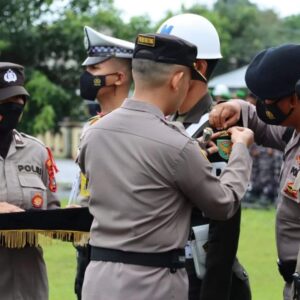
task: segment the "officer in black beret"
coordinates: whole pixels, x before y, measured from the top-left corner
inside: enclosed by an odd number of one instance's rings
[[[300,166],[300,67],[300,44],[286,44],[264,50],[255,56],[248,67],[245,78],[249,89],[257,98],[256,108],[243,101],[232,101],[216,106],[210,116],[210,122],[215,126],[221,128],[230,126],[239,119],[241,114],[245,124],[254,131],[256,143],[264,146],[278,149],[283,152],[283,164],[281,172],[278,196],[278,207],[276,221],[276,234],[279,270],[285,281],[284,300],[292,299],[292,285],[300,242]],[[296,280],[295,286],[300,286],[298,281],[299,276],[295,276]],[[298,266],[296,271],[300,272]],[[296,293],[300,294],[300,290]]]
[[[0,62],[0,218],[2,213],[19,212],[26,210],[56,208],[60,206],[55,193],[56,189],[52,156],[44,144],[35,138],[17,131],[16,128],[22,116],[29,94],[24,87],[24,68],[20,65],[7,62]],[[0,291],[1,299],[30,299],[35,300],[48,299],[48,287],[47,274],[42,252],[40,247],[30,246],[26,242],[19,248],[14,248],[3,243],[5,239],[1,234],[0,243]]]
[[[212,167],[196,140],[190,138],[180,124],[168,121],[164,117],[177,111],[190,88],[191,78],[199,78],[205,80],[195,67],[197,49],[195,45],[174,36],[161,34],[139,34],[136,40],[132,63],[132,71],[135,87],[132,98],[126,99],[120,107],[89,128],[81,141],[78,162],[83,173],[87,175],[90,190],[89,209],[94,218],[90,233],[91,261],[86,270],[82,293],[83,300],[92,299],[102,300],[145,299],[163,299],[188,300],[188,278],[185,269],[185,256],[184,247],[187,241],[192,206],[196,206],[208,216],[217,219],[227,219],[235,213],[239,206],[239,201],[247,189],[247,180],[250,176],[250,158],[247,147],[253,139],[251,129],[231,128],[233,146],[231,157],[233,167],[228,166],[221,179],[212,174]],[[99,153],[100,148],[105,154],[105,160]]]
[[[197,54],[197,50],[196,46],[184,40],[170,35],[160,34],[146,34],[148,35],[139,34],[137,37],[134,51],[133,56],[134,59],[145,59],[163,63],[180,65],[187,66],[191,69],[191,73],[192,79],[197,79],[206,82],[206,78],[196,69],[195,60]]]

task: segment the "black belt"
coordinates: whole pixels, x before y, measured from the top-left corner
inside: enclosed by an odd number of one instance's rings
[[[137,265],[153,267],[170,268],[171,272],[175,272],[179,268],[185,268],[185,254],[184,249],[177,249],[166,252],[154,253],[145,253],[125,251],[118,250],[91,246],[91,260],[98,261],[118,262],[121,263]]]

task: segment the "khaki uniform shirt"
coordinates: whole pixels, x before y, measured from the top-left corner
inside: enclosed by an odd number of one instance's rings
[[[283,164],[281,169],[276,222],[276,233],[278,256],[281,261],[296,260],[300,242],[300,198],[299,189],[294,189],[293,185],[300,170],[300,134],[295,131],[291,139],[288,144],[284,141],[283,136],[286,130],[286,127],[270,125],[265,124],[257,117],[255,107],[241,100],[242,112],[244,124],[255,132],[255,139],[256,143],[267,147],[271,147],[283,151]]]
[[[34,138],[14,131],[11,145],[6,158],[4,160],[0,155],[0,201],[5,201],[25,209],[45,209],[58,207],[59,203],[54,193],[51,192],[49,186],[54,182],[50,180],[46,163],[49,158],[48,153],[44,145]],[[48,299],[48,286],[46,270],[41,248],[27,247],[20,249],[11,249],[0,246],[0,299],[11,300],[41,300]]]
[[[239,206],[239,201],[245,193],[251,170],[251,159],[245,144],[235,144],[227,168],[218,179],[211,174],[211,165],[201,151],[197,143],[173,124],[166,121],[161,111],[155,106],[139,101],[127,99],[120,108],[106,116],[87,131],[80,146],[79,163],[81,169],[89,180],[90,200],[90,211],[94,217],[91,232],[90,244],[94,246],[146,253],[153,252],[162,252],[177,248],[184,248],[189,231],[191,207],[196,204],[206,215],[215,219],[226,219],[233,215]],[[187,279],[185,270],[181,269],[172,275],[168,269],[160,268],[153,268],[117,263],[92,261],[86,270],[83,292],[83,299],[115,299],[174,299],[182,300],[187,299]]]
[[[85,175],[81,172],[80,173],[78,179],[79,179],[77,183],[76,184],[78,185],[77,190],[78,188],[78,192],[76,196],[77,197],[77,201],[76,202],[82,206],[88,206],[89,195],[89,191],[87,187],[88,183],[88,182]],[[88,122],[84,125],[80,138],[80,140],[81,140],[88,128],[97,122],[102,118],[102,115],[101,114],[97,114],[97,115],[90,118]]]

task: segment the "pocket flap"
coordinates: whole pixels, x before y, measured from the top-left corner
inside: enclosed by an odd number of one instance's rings
[[[29,175],[23,176],[25,175],[19,175],[19,180],[22,187],[28,187],[35,188],[39,189],[46,190],[46,188],[43,182],[40,177],[39,177],[35,175]]]

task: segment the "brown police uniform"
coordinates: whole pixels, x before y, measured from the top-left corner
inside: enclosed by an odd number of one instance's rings
[[[55,190],[53,177],[50,181],[49,173],[51,170],[45,165],[51,159],[44,145],[36,139],[30,136],[18,132],[14,129],[13,138],[8,153],[4,160],[0,155],[0,201],[5,201],[26,210],[31,209],[46,209],[59,207],[59,203],[56,197],[50,189]],[[48,286],[46,269],[43,257],[42,249],[39,247],[27,247],[20,249],[11,249],[0,246],[0,298],[7,300],[41,300],[48,299]]]
[[[90,211],[94,217],[91,232],[90,244],[94,247],[99,247],[144,253],[159,253],[184,247],[188,236],[191,210],[192,205],[196,205],[209,217],[216,219],[227,219],[239,208],[239,201],[245,192],[250,175],[251,161],[247,148],[242,144],[234,144],[228,166],[219,178],[211,174],[211,165],[201,152],[198,144],[173,124],[166,121],[161,111],[156,107],[149,104],[128,99],[123,105],[89,129],[82,141],[79,158],[79,165],[89,180],[90,200]],[[179,269],[173,274],[168,268],[148,267],[138,265],[98,261],[92,261],[87,268],[83,289],[83,299],[168,299],[183,300],[188,298],[188,280],[184,269]],[[94,149],[99,149],[105,153],[106,160]]]
[[[293,273],[296,265],[297,255],[300,243],[300,209],[299,205],[300,201],[300,197],[299,190],[294,190],[293,185],[300,169],[300,135],[295,131],[290,139],[287,142],[284,137],[286,131],[286,127],[268,125],[264,123],[257,117],[255,107],[243,101],[239,101],[242,107],[243,121],[245,125],[253,130],[255,134],[255,142],[264,146],[275,148],[283,152],[283,164],[281,169],[276,222],[276,236],[278,256],[280,260],[284,263],[294,262],[293,266],[289,273]],[[290,299],[290,295],[286,294],[284,299]]]

